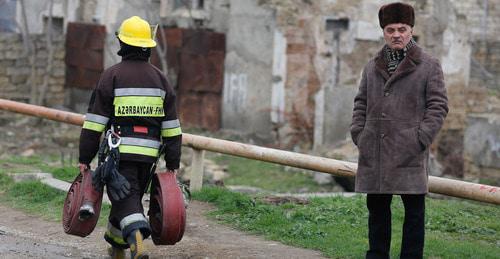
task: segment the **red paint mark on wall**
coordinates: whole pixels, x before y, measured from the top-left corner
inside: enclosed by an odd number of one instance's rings
[[[492,193],[496,193],[498,189],[497,187],[493,187],[482,185],[480,185],[479,189],[482,190],[486,190],[488,192]]]

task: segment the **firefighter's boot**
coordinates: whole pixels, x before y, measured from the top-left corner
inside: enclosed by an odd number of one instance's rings
[[[113,259],[125,259],[125,250],[117,247],[112,246],[108,248],[108,255]]]
[[[140,230],[134,230],[128,237],[126,242],[130,245],[131,259],[145,259],[149,258],[149,254],[145,251],[145,247],[143,238],[142,234]]]

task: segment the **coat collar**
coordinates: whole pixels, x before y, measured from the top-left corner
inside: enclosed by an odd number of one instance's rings
[[[388,88],[393,82],[416,69],[417,65],[422,62],[422,56],[423,52],[421,48],[417,45],[416,45],[411,48],[407,52],[406,56],[399,65],[395,72],[390,76],[387,71],[387,62],[384,57],[384,52],[383,47],[378,53],[375,59],[375,65],[376,69],[383,77],[386,81],[385,88]]]

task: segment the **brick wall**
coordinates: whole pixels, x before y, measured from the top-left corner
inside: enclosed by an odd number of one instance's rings
[[[29,56],[24,50],[24,45],[20,34],[0,33],[0,98],[4,98],[17,101],[29,102],[31,90],[31,82],[32,66],[30,65]],[[65,71],[64,57],[65,53],[64,46],[64,40],[63,36],[53,37],[53,47],[54,51],[52,72],[49,78],[44,100],[43,104],[49,106],[56,106],[63,105],[64,101],[64,93]],[[35,56],[33,69],[34,75],[34,84],[39,90],[43,83],[44,77],[48,63],[48,51],[46,45],[45,35],[32,35],[31,38],[35,47]]]

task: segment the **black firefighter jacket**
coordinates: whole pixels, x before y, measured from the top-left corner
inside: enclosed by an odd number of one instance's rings
[[[174,92],[162,72],[149,63],[146,58],[132,57],[123,57],[121,62],[105,70],[92,94],[80,137],[79,158],[80,163],[89,164],[98,152],[100,135],[113,125],[116,132],[121,136],[121,143],[119,147],[121,160],[151,163],[155,162],[158,154],[161,141],[166,144],[165,157],[167,168],[173,170],[179,167],[181,143],[181,130],[176,111],[176,97]]]

